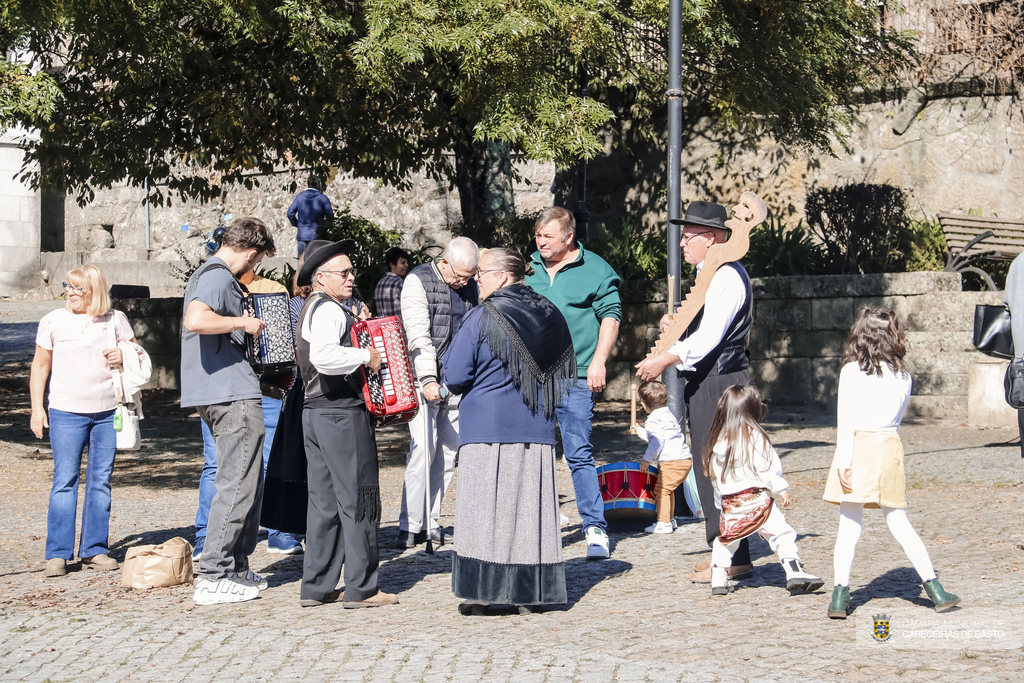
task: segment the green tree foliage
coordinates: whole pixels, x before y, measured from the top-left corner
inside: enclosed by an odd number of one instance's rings
[[[650,117],[664,108],[667,0],[380,0],[376,2],[311,0],[8,0],[1,16],[4,42],[26,48],[60,91],[34,101],[3,83],[0,107],[7,119],[42,130],[42,140],[30,144],[28,160],[40,162],[40,171],[28,174],[35,183],[70,190],[86,202],[94,189],[126,180],[138,186],[147,180],[154,196],[213,197],[224,182],[253,183],[252,176],[286,165],[341,169],[399,185],[414,170],[445,179],[476,201],[481,216],[508,216],[509,154],[557,162],[562,168],[603,150],[597,129],[614,117],[631,119],[635,133],[650,140],[662,134]],[[684,0],[685,94],[694,107],[716,115],[725,127],[769,129],[782,142],[827,149],[831,134],[842,134],[851,121],[846,108],[858,90],[891,73],[904,58],[906,43],[900,36],[878,28],[879,4],[832,0]],[[587,95],[579,90],[581,74],[586,76]]]

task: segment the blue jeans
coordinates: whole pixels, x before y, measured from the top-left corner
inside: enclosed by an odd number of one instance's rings
[[[297,240],[297,258],[301,258],[310,240]]]
[[[593,457],[593,447],[590,441],[594,403],[593,394],[588,388],[586,377],[577,380],[556,411],[556,415],[561,435],[565,460],[570,467],[577,503],[578,511],[582,519],[584,531],[591,526],[605,530],[607,526],[603,512],[603,504]]]
[[[96,413],[82,414],[66,412],[50,408],[49,413],[50,437],[54,463],[54,472],[47,517],[46,559],[60,558],[66,560],[73,560],[78,488],[83,451],[89,445],[79,551],[79,557],[90,557],[107,553],[111,499],[110,481],[115,457],[116,437],[113,425],[113,410]]]
[[[216,447],[212,434],[205,421],[201,420],[201,426],[203,441],[204,464],[200,480],[199,491],[199,505],[195,521],[196,538],[206,537],[208,518],[211,504],[216,493],[215,481],[217,470]],[[262,453],[264,474],[265,474],[274,436],[279,421],[283,400],[263,396],[261,401],[266,432]]]

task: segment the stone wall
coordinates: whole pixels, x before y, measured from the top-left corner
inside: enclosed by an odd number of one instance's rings
[[[38,273],[38,257],[40,250],[40,198],[38,193],[16,178],[21,169],[23,156],[19,144],[24,134],[24,130],[12,130],[0,136],[0,294],[16,294],[30,289],[39,284]]]
[[[754,325],[750,336],[751,375],[771,404],[805,406],[832,413],[836,406],[838,376],[847,335],[858,310],[866,304],[896,310],[905,322],[909,340],[908,365],[915,381],[908,417],[955,418],[976,426],[1015,426],[1016,416],[1001,399],[1001,383],[1006,364],[978,353],[971,344],[974,308],[979,303],[1001,303],[1002,293],[962,292],[959,273],[923,272],[919,273],[754,279]],[[609,367],[609,387],[604,396],[608,399],[627,399],[634,365],[646,355],[658,336],[657,325],[666,308],[665,286],[659,283],[629,284],[623,288],[623,319],[618,344]]]
[[[754,280],[755,311],[750,343],[752,377],[770,403],[834,412],[841,359],[848,331],[859,308],[865,304],[895,309],[905,321],[909,339],[908,366],[915,380],[908,417],[951,418],[977,426],[1015,426],[1016,414],[1002,401],[1002,377],[1006,364],[980,354],[971,345],[974,305],[1001,302],[1002,293],[962,292],[958,273],[928,273],[883,275],[799,277]],[[658,336],[658,324],[667,307],[665,283],[628,282],[622,288],[623,316],[618,342],[608,366],[608,387],[601,397],[606,400],[628,400],[630,383],[635,380],[633,366],[646,355]],[[177,388],[180,360],[181,298],[115,301],[115,307],[127,313],[142,345],[149,351],[154,363],[153,386]]]

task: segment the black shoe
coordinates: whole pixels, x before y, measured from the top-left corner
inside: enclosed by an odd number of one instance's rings
[[[477,602],[467,600],[459,604],[457,608],[459,613],[464,616],[483,616],[487,614],[488,609],[488,605]]]
[[[414,534],[406,530],[400,530],[393,545],[396,548],[404,549],[413,548],[418,544],[422,544],[426,542],[426,533],[421,531]]]

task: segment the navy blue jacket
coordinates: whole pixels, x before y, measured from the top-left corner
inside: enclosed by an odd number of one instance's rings
[[[316,238],[317,229],[324,218],[333,218],[334,215],[330,200],[323,193],[313,188],[308,188],[297,195],[288,209],[287,216],[292,225],[298,228],[297,241],[310,241]]]

